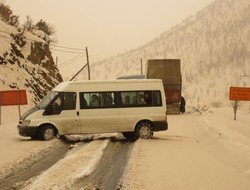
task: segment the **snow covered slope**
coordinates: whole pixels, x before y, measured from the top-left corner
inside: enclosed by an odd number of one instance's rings
[[[54,62],[50,51],[49,46],[45,40],[45,34],[41,31],[34,31],[32,35],[30,32],[24,32],[18,28],[11,26],[0,20],[0,90],[21,89],[27,89],[28,95],[29,103],[34,103],[38,101],[42,98],[57,84],[63,80]]]
[[[97,63],[92,67],[93,75],[97,78],[115,78],[122,75],[135,74],[140,74],[140,59],[142,58],[144,65],[148,59],[162,58],[173,59],[181,59],[182,64],[183,94],[187,100],[191,105],[200,104],[210,104],[216,107],[230,104],[228,96],[230,86],[250,86],[250,0],[216,0],[212,4],[200,11],[194,16],[189,17],[181,23],[167,31],[143,46],[125,53]]]

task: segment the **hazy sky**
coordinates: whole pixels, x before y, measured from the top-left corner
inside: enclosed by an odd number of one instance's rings
[[[77,48],[83,48],[88,47],[90,62],[94,62],[138,47],[150,41],[173,26],[179,23],[187,17],[193,15],[215,0],[70,0],[5,0],[6,4],[10,6],[14,14],[19,15],[22,22],[28,14],[35,23],[42,19],[55,26],[56,32],[56,36],[58,40],[58,46]],[[63,65],[67,65],[61,67],[63,72],[68,72],[68,67],[75,65],[76,70],[82,66],[75,62],[71,64],[67,64],[69,60],[77,56],[77,54],[54,51],[53,56],[58,58],[58,66]],[[82,57],[78,62],[86,62],[86,58]]]

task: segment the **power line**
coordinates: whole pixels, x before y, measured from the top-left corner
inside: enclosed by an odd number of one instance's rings
[[[63,46],[51,45],[52,46],[60,48],[68,49],[75,50],[81,50],[85,51],[85,49],[76,48],[68,47]]]
[[[51,50],[56,51],[58,51],[68,53],[80,54],[85,53],[83,51],[79,52],[78,50],[78,52],[74,51],[70,51],[62,50],[51,48]],[[10,39],[11,40],[15,40],[13,38],[5,36],[0,35],[1,38]],[[37,40],[33,40],[31,39],[25,38],[26,40],[35,41]],[[4,32],[5,33],[9,34],[10,33]],[[1,30],[0,32],[2,32]]]
[[[62,46],[55,45],[51,45],[51,46],[61,48],[73,50],[78,50],[79,52],[72,51],[62,50],[54,48],[51,48],[51,50],[59,51],[69,53],[76,53],[80,54],[84,52],[85,50],[86,49],[77,48]],[[11,35],[12,33],[7,32],[9,31],[0,30],[0,32],[5,33]],[[26,36],[25,39],[32,41],[36,41],[37,40],[27,38]],[[11,39],[13,38],[9,38],[7,37],[5,38]],[[37,37],[39,38],[38,35]]]
[[[74,57],[69,60],[66,61],[59,65],[60,68],[61,66],[61,68],[69,65],[77,61],[86,55],[85,49],[77,48],[68,47],[64,46],[51,45],[51,46],[56,47],[58,47],[56,48],[51,48],[51,51],[57,51],[67,53],[78,54],[78,55]],[[9,31],[0,30],[1,33],[3,33],[11,35],[12,33],[7,32]],[[5,36],[0,35],[0,37],[8,39],[14,40],[13,38]],[[23,37],[27,40],[33,41],[37,41],[36,40],[27,38],[25,36]],[[75,51],[66,51],[68,50],[66,49],[71,50],[77,50]],[[65,49],[67,50],[58,49],[58,48],[62,48]]]
[[[81,54],[79,55],[78,55],[69,60],[66,61],[61,64],[62,65],[67,64],[67,63],[72,61],[84,55],[85,54]]]
[[[57,49],[51,48],[52,51],[57,51],[61,52],[70,53],[80,54],[85,53],[83,51],[79,52],[73,51],[69,51]]]
[[[68,53],[81,54],[85,52],[81,51],[83,52],[70,51],[55,49],[51,48],[51,50],[56,51],[58,51]],[[5,36],[0,35],[1,38],[10,39],[11,40],[15,40],[13,38]],[[37,41],[35,40],[34,40],[26,38],[28,40],[33,41]]]
[[[81,54],[79,55],[78,55],[75,57],[67,61],[66,61],[59,65],[59,67],[64,67],[73,63],[77,61],[81,58],[85,56],[85,54]]]

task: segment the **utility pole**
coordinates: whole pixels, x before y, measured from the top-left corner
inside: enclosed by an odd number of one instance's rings
[[[56,56],[56,60],[54,70],[53,76],[54,74],[54,81],[55,79],[55,74],[58,63],[58,56]]]
[[[91,79],[90,74],[90,68],[89,61],[88,50],[86,46],[86,55],[87,59],[88,73],[88,80],[90,80]]]
[[[86,46],[86,52],[87,62],[73,77],[69,80],[72,81],[86,66],[88,69],[88,78],[90,81],[90,70],[89,61],[88,50]]]
[[[143,75],[143,67],[142,58],[140,59],[141,63],[141,75]]]

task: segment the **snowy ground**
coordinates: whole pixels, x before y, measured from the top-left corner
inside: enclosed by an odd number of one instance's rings
[[[154,138],[150,140],[141,140],[136,141],[127,167],[124,176],[121,181],[122,189],[213,189],[250,189],[250,116],[249,112],[237,111],[237,121],[233,121],[233,112],[232,108],[210,108],[205,106],[198,108],[189,108],[187,113],[183,115],[174,115],[168,116],[169,130],[164,132],[155,133]],[[95,169],[99,162],[105,149],[109,139],[100,140],[96,135],[96,139],[85,145],[81,142],[72,147],[65,157],[48,170],[44,172],[39,176],[28,181],[25,189],[68,189],[74,181],[89,174]],[[57,144],[58,140],[48,141],[35,141],[21,137],[17,134],[16,127],[18,119],[17,107],[2,107],[2,123],[0,126],[0,176],[11,170],[25,162],[26,159],[33,159],[36,155],[41,154],[47,149],[51,148]],[[108,136],[114,136],[117,134],[112,134]]]
[[[250,189],[250,114],[238,111],[238,117],[237,121],[233,121],[233,113],[232,108],[221,108],[213,109],[205,107],[189,114],[178,116],[169,116],[168,119],[170,127],[168,132],[156,133],[151,141],[143,140],[138,141],[134,147],[133,153],[127,168],[127,178],[125,183],[126,189],[185,189],[196,190],[231,189]]]

